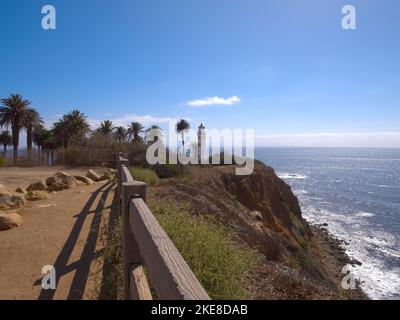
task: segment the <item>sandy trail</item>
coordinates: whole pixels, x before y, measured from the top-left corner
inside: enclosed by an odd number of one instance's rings
[[[92,186],[80,186],[51,195],[51,199],[28,203],[20,213],[25,222],[20,226],[11,230],[0,232],[0,299],[95,299],[99,298],[103,273],[101,253],[104,243],[100,235],[103,227],[107,225],[109,217],[117,217],[116,204],[114,197],[115,186],[105,182],[96,184]],[[46,265],[52,265],[56,268],[57,286],[56,290],[43,290],[41,284],[43,276],[41,268]],[[0,183],[6,184],[1,181],[2,176],[0,173]],[[65,170],[70,173],[76,173],[69,170]],[[50,175],[47,170],[46,176]]]

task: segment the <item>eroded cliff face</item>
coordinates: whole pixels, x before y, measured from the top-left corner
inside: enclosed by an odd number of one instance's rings
[[[210,214],[218,217],[236,231],[238,235],[250,245],[257,248],[271,260],[279,260],[287,249],[301,248],[302,243],[311,239],[311,232],[307,222],[302,218],[299,203],[288,185],[276,176],[272,168],[264,165],[257,164],[253,174],[248,176],[238,176],[234,174],[234,166],[223,166],[191,169],[186,180],[171,184],[159,193],[159,197],[176,201],[190,203],[194,214]]]
[[[313,235],[312,229],[302,216],[298,200],[288,185],[276,175],[273,169],[257,162],[253,174],[248,176],[235,176],[234,166],[209,166],[205,167],[195,166],[189,169],[184,179],[171,179],[163,182],[162,185],[152,190],[151,201],[172,201],[178,203],[189,203],[193,214],[206,214],[215,216],[234,232],[238,240],[257,250],[265,256],[266,262],[260,273],[266,273],[260,283],[268,279],[275,283],[268,282],[268,286],[276,286],[277,291],[286,293],[275,297],[282,298],[338,298],[341,269],[341,265],[325,246],[319,235]],[[261,294],[261,298],[272,298]],[[297,292],[291,297],[289,292]]]

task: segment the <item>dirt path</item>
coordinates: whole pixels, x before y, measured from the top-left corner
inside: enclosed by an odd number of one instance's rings
[[[26,207],[20,212],[24,220],[22,225],[11,230],[0,232],[0,299],[98,299],[103,273],[100,253],[104,246],[104,242],[100,237],[103,226],[107,224],[109,218],[116,215],[116,204],[114,197],[115,186],[108,183],[98,183],[92,186],[81,186],[52,195],[50,199],[27,203]],[[53,265],[56,271],[57,281],[57,288],[53,290],[42,290],[41,281],[43,277],[42,268],[46,265]]]

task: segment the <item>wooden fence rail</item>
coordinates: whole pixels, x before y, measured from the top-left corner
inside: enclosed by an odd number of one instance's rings
[[[210,299],[208,295],[183,258],[173,243],[158,222],[146,204],[147,193],[147,187],[145,183],[134,180],[130,173],[128,160],[118,154],[117,159],[118,190],[120,202],[119,208],[122,219],[122,244],[123,254],[125,299],[132,299],[148,300],[153,298],[150,289],[150,284],[156,294],[158,299],[169,300],[206,300]],[[149,284],[144,270],[148,272]]]

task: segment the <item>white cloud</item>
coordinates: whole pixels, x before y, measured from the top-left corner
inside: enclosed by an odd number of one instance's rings
[[[128,114],[121,117],[116,118],[112,118],[106,119],[112,121],[114,125],[119,126],[126,126],[135,121],[142,123],[143,125],[156,124],[168,123],[170,121],[176,122],[178,119],[170,117],[165,117],[148,115]],[[103,120],[95,119],[88,119],[90,124],[93,128],[97,127]]]
[[[259,135],[255,136],[255,146],[288,146],[311,147],[375,147],[400,148],[400,132],[375,132],[367,133],[346,132],[342,133],[314,133],[292,134]]]
[[[233,96],[229,98],[223,98],[216,96],[214,97],[210,97],[202,99],[192,100],[185,103],[185,105],[189,106],[198,107],[214,105],[232,105],[240,102],[242,100],[237,96]]]

